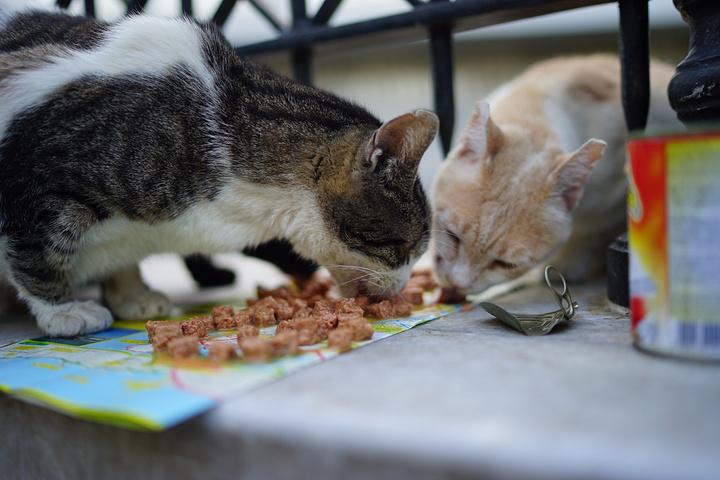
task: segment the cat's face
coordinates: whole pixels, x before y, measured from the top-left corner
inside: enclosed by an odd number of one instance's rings
[[[568,238],[572,227],[571,212],[581,194],[585,182],[594,162],[600,157],[604,143],[593,139],[571,155],[560,151],[548,133],[539,124],[536,130],[510,125],[500,128],[490,120],[488,104],[480,102],[459,144],[442,164],[433,187],[433,247],[436,272],[443,286],[465,295],[479,293],[492,285],[518,277],[556,252]]]
[[[313,258],[332,273],[344,295],[371,294],[392,296],[406,285],[412,265],[426,249],[430,234],[431,210],[417,175],[420,160],[437,133],[439,119],[432,113],[420,110],[387,122],[372,134],[370,139],[365,136],[345,139],[345,145],[335,145],[330,154],[333,158],[325,158],[318,168],[318,196],[325,227],[329,232],[326,242]]]

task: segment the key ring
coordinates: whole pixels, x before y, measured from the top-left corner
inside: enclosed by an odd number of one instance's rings
[[[560,308],[559,310],[547,313],[539,314],[514,314],[507,311],[498,305],[488,302],[480,302],[479,305],[487,312],[501,321],[527,335],[543,335],[548,333],[559,323],[568,321],[573,317],[578,306],[577,302],[573,301],[568,287],[564,278],[554,266],[548,265],[545,269],[545,279],[547,284]],[[562,291],[558,292],[554,287],[550,279],[550,273],[554,271],[562,282]]]
[[[559,306],[563,310],[565,318],[569,319],[573,317],[577,306],[573,301],[565,279],[553,265],[547,265],[544,271],[545,280],[555,299]],[[562,282],[562,292],[559,293],[554,287],[549,277],[550,271],[554,271]]]

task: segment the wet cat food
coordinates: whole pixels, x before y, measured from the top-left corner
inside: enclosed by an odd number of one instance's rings
[[[237,324],[234,310],[232,306],[220,305],[213,308],[211,312],[213,322],[218,330],[235,329]]]
[[[351,348],[354,335],[351,329],[341,327],[329,333],[328,338],[328,346],[340,352],[344,352],[350,350]]]
[[[179,329],[179,323],[174,321],[149,321],[145,323],[145,327],[148,333],[148,341],[152,343],[155,335],[158,329],[162,327],[169,326],[177,326]]]
[[[234,344],[222,342],[212,342],[208,347],[208,359],[214,363],[223,363],[233,359],[237,358],[236,346]]]
[[[269,361],[273,356],[276,349],[269,338],[255,337],[243,339],[239,344],[242,351],[243,359],[251,362],[260,363]]]
[[[329,347],[341,352],[351,349],[352,343],[371,339],[375,329],[365,316],[383,319],[407,316],[412,312],[413,305],[422,305],[424,290],[437,288],[437,284],[430,273],[414,274],[406,288],[393,298],[382,300],[373,297],[337,298],[331,294],[329,282],[311,281],[305,283],[296,289],[285,287],[269,290],[257,288],[258,299],[250,302],[247,308],[236,310],[230,305],[218,305],[213,308],[210,316],[194,317],[181,322],[163,321],[147,321],[146,328],[155,350],[170,349],[171,343],[182,336],[194,339],[203,338],[213,329],[223,330],[237,329],[237,344],[226,342],[211,342],[208,347],[208,356],[211,361],[220,363],[237,357],[236,347],[240,348],[243,359],[253,362],[264,362],[278,357],[296,354],[302,346],[310,346],[326,340]],[[179,358],[185,355],[195,355],[199,350],[192,340],[173,343],[172,355]],[[269,338],[260,337],[260,328],[277,324],[275,335]]]
[[[247,324],[238,326],[237,332],[237,338],[238,344],[243,340],[247,338],[258,337],[259,335],[259,330],[254,326]]]
[[[182,336],[174,338],[167,343],[167,351],[174,359],[186,358],[194,356],[199,354],[200,346],[199,337],[195,335],[190,335],[186,336]]]
[[[195,317],[184,320],[180,322],[180,326],[184,335],[195,335],[200,338],[207,336],[207,324],[201,317]]]
[[[182,336],[182,331],[179,324],[175,322],[171,325],[161,325],[156,327],[152,342],[154,352],[155,351],[165,349],[170,340]]]

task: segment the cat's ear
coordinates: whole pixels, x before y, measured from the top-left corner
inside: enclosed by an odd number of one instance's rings
[[[467,124],[460,140],[461,147],[460,156],[483,159],[496,153],[502,145],[503,139],[503,135],[500,129],[492,120],[490,116],[490,105],[484,101],[479,101],[475,104],[475,108],[471,118]]]
[[[390,185],[405,181],[415,182],[420,161],[423,155],[436,136],[439,126],[439,119],[434,113],[424,110],[416,110],[393,119],[385,123],[371,137],[369,153],[364,164],[366,171],[382,176]]]
[[[594,164],[601,156],[606,143],[603,141],[595,139],[589,140],[573,153],[559,156],[557,160],[554,168],[550,175],[550,181],[553,183],[552,190],[554,194],[560,196],[564,201],[568,211],[572,210],[580,198],[583,192],[585,184],[593,168]]]

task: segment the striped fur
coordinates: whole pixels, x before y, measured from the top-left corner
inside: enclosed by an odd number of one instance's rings
[[[427,247],[430,211],[417,175],[418,162],[437,131],[437,117],[420,110],[383,123],[362,108],[321,90],[300,85],[237,56],[215,28],[186,19],[162,19],[138,15],[110,25],[57,12],[22,12],[1,21],[0,44],[0,271],[26,301],[47,334],[70,335],[106,328],[113,317],[101,306],[72,300],[71,288],[89,280],[118,276],[113,285],[129,285],[121,291],[111,291],[108,302],[121,317],[139,318],[165,313],[168,302],[139,284],[136,262],[149,254],[172,251],[183,254],[233,251],[278,238],[286,239],[301,256],[328,266],[349,295],[358,292],[394,294],[406,283],[413,260]]]

